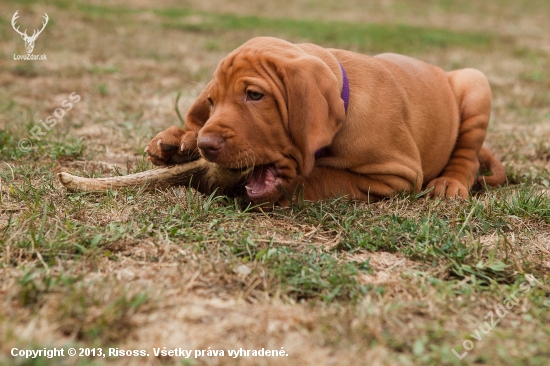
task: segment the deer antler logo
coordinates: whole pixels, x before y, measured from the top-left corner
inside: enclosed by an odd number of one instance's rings
[[[38,31],[39,30],[34,30],[33,35],[28,37],[26,29],[24,32],[19,31],[19,25],[16,29],[16,20],[19,16],[18,15],[18,10],[13,16],[11,23],[13,28],[17,33],[21,35],[21,36],[25,42],[25,47],[28,54],[31,54],[34,48],[35,42],[39,34],[43,31],[47,24],[49,19],[47,14],[45,13],[44,17],[45,21],[43,23],[42,29]]]

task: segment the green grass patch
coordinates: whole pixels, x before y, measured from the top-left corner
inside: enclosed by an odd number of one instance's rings
[[[498,38],[490,32],[455,32],[443,29],[415,26],[404,24],[390,24],[358,23],[338,21],[325,21],[254,16],[243,16],[232,14],[201,12],[185,8],[176,8],[154,9],[153,12],[163,18],[162,26],[171,29],[177,29],[187,32],[197,32],[215,37],[230,38],[228,32],[237,31],[245,31],[248,38],[255,36],[272,36],[284,38],[297,42],[313,42],[325,46],[356,49],[371,52],[386,52],[416,53],[434,49],[441,49],[453,47],[484,48],[491,46]],[[133,15],[150,11],[148,10],[127,7],[91,5],[82,2],[74,3],[59,1],[55,4],[61,8],[70,7],[94,18],[111,19],[117,22],[133,22]]]
[[[490,33],[483,33],[453,32],[448,30],[414,26],[403,24],[392,25],[382,24],[356,23],[333,21],[328,22],[322,21],[262,17],[254,16],[240,16],[232,14],[199,13],[185,9],[166,9],[154,11],[165,18],[164,27],[216,35],[221,35],[228,31],[247,31],[248,36],[272,36],[316,43],[326,46],[357,49],[374,52],[390,51],[395,52],[420,52],[432,48],[466,47],[471,48],[489,47],[496,38]]]

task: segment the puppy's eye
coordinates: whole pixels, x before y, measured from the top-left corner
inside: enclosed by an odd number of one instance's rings
[[[213,108],[214,106],[213,100],[209,97],[208,100],[210,104],[210,108]]]
[[[264,95],[261,93],[249,90],[247,92],[247,99],[255,101],[257,101],[263,98]]]

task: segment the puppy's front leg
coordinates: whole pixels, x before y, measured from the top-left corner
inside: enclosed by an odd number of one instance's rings
[[[145,150],[149,156],[149,160],[155,165],[167,165],[184,163],[196,160],[200,157],[197,145],[197,132],[184,130],[176,126],[173,126],[158,134],[150,141]]]

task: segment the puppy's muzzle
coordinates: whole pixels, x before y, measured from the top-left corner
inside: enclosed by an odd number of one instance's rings
[[[223,149],[225,142],[221,137],[211,134],[201,136],[198,140],[198,146],[204,158],[212,162],[216,161]]]

